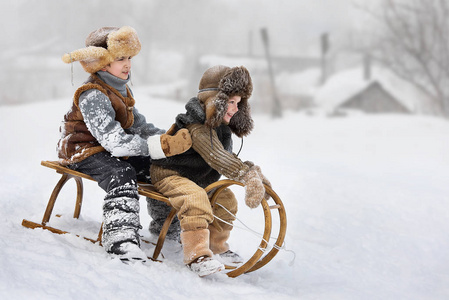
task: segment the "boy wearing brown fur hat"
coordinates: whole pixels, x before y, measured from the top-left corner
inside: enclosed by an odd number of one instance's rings
[[[177,209],[181,228],[181,240],[183,248],[184,262],[189,268],[200,276],[205,276],[219,271],[224,268],[223,262],[239,263],[243,262],[240,256],[230,250],[227,243],[237,209],[237,201],[233,193],[228,189],[224,190],[216,201],[217,205],[212,208],[204,188],[217,180],[223,175],[231,179],[244,183],[246,190],[245,202],[251,208],[257,207],[266,194],[263,184],[271,185],[262,174],[259,167],[250,162],[242,162],[232,151],[232,132],[240,137],[248,135],[253,127],[248,101],[252,91],[252,82],[248,70],[244,67],[215,66],[205,71],[199,84],[198,96],[190,99],[186,106],[186,112],[178,115],[175,123],[169,131],[171,133],[187,128],[191,134],[192,148],[180,155],[153,161],[150,170],[152,182],[159,191],[170,199],[171,204]],[[228,214],[220,205],[230,211],[233,215]]]
[[[147,122],[145,118],[136,108],[132,92],[127,84],[130,79],[131,58],[139,53],[141,45],[136,32],[133,28],[125,26],[120,28],[114,27],[104,27],[92,32],[86,39],[86,47],[63,55],[63,61],[69,63],[79,60],[84,70],[91,75],[84,84],[76,90],[71,108],[66,114],[60,129],[61,135],[58,145],[58,156],[61,164],[89,175],[94,178],[107,193],[103,205],[103,228],[102,243],[108,253],[119,256],[123,261],[137,260],[146,261],[146,255],[140,248],[140,240],[138,232],[141,227],[139,217],[139,197],[137,189],[137,180],[148,180],[150,158],[164,158],[184,152],[191,146],[190,136],[187,130],[181,131],[174,136],[169,136],[162,130]]]

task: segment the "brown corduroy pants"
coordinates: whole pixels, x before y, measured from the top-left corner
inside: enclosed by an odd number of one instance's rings
[[[204,189],[199,186],[192,181],[184,177],[173,175],[159,181],[154,184],[157,190],[169,199],[170,203],[177,211],[178,218],[180,221],[181,230],[185,231],[203,229],[207,229],[214,219],[214,215],[230,223],[236,219],[217,204],[212,211],[209,199]],[[220,204],[235,215],[237,212],[238,204],[234,194],[230,189],[224,189],[217,198],[216,203]],[[214,225],[218,223],[218,230],[221,231],[222,227],[228,227],[222,222],[217,220]]]
[[[223,190],[216,199],[216,205],[212,209],[209,199],[205,190],[190,180],[184,177],[173,175],[159,181],[154,184],[158,191],[168,198],[172,206],[177,210],[177,214],[182,232],[195,231],[199,233],[205,229],[209,229],[210,233],[210,246],[208,241],[196,241],[205,245],[196,245],[195,253],[187,253],[187,247],[185,247],[185,262],[189,262],[202,255],[210,256],[211,249],[215,253],[222,253],[230,248],[226,242],[233,227],[218,220],[214,220],[214,215],[223,220],[232,224],[235,218],[219,205],[220,204],[235,215],[238,209],[238,204],[234,194],[230,189]],[[184,236],[189,236],[193,233]],[[184,243],[189,241],[182,241]]]

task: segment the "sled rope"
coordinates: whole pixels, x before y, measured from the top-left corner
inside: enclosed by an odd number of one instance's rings
[[[291,266],[292,266],[296,258],[296,253],[292,250],[286,248],[286,244],[284,240],[282,245],[281,247],[275,244],[272,245],[271,243],[263,238],[263,234],[254,230],[245,224],[244,222],[231,212],[225,207],[219,203],[214,203],[224,209],[226,212],[232,216],[244,226],[245,227],[237,226],[218,217],[214,215],[214,217],[222,222],[231,226],[235,228],[241,229],[249,232],[260,238],[269,246],[278,250],[283,250],[283,251],[292,253],[293,257],[289,264]],[[257,248],[263,252],[267,252],[267,248],[264,248],[259,247]],[[270,237],[270,239],[275,239],[274,237]]]

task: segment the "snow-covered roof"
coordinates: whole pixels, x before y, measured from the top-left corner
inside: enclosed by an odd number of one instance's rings
[[[361,66],[356,68],[350,69],[337,73],[329,78],[325,84],[319,89],[315,95],[315,101],[318,106],[328,110],[332,110],[362,91],[371,84],[376,81],[388,92],[394,97],[403,105],[411,111],[415,111],[420,98],[424,97],[420,91],[419,91],[409,83],[397,77],[390,71],[386,69],[378,67],[373,67],[371,71],[371,79],[366,81],[363,77],[363,70]]]

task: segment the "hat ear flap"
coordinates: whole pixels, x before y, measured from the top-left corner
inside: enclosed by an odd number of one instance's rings
[[[63,55],[62,60],[66,63],[70,63],[76,61],[86,61],[86,62],[90,60],[99,60],[104,56],[110,56],[107,54],[109,54],[107,49],[100,47],[90,46],[85,48],[79,49]]]
[[[206,117],[205,124],[206,125],[209,127],[213,128],[215,124],[216,120],[215,121],[216,108],[214,102],[214,97],[209,97],[204,103],[204,108]]]
[[[205,104],[206,120],[205,124],[212,128],[219,127],[223,120],[223,118],[227,111],[229,96],[222,92],[218,92],[218,93],[215,97],[211,97],[206,100]]]
[[[75,61],[79,61],[85,70],[90,73],[94,73],[96,72],[113,61],[114,59],[110,57],[110,53],[106,49],[101,47],[90,46],[88,47],[76,50],[70,53],[63,54],[62,60],[66,63],[71,63]]]
[[[229,126],[234,134],[235,134],[239,137],[248,136],[252,130],[254,126],[254,122],[251,116],[250,108],[247,97],[242,99],[238,106],[239,108],[238,112],[232,117],[229,123]]]

